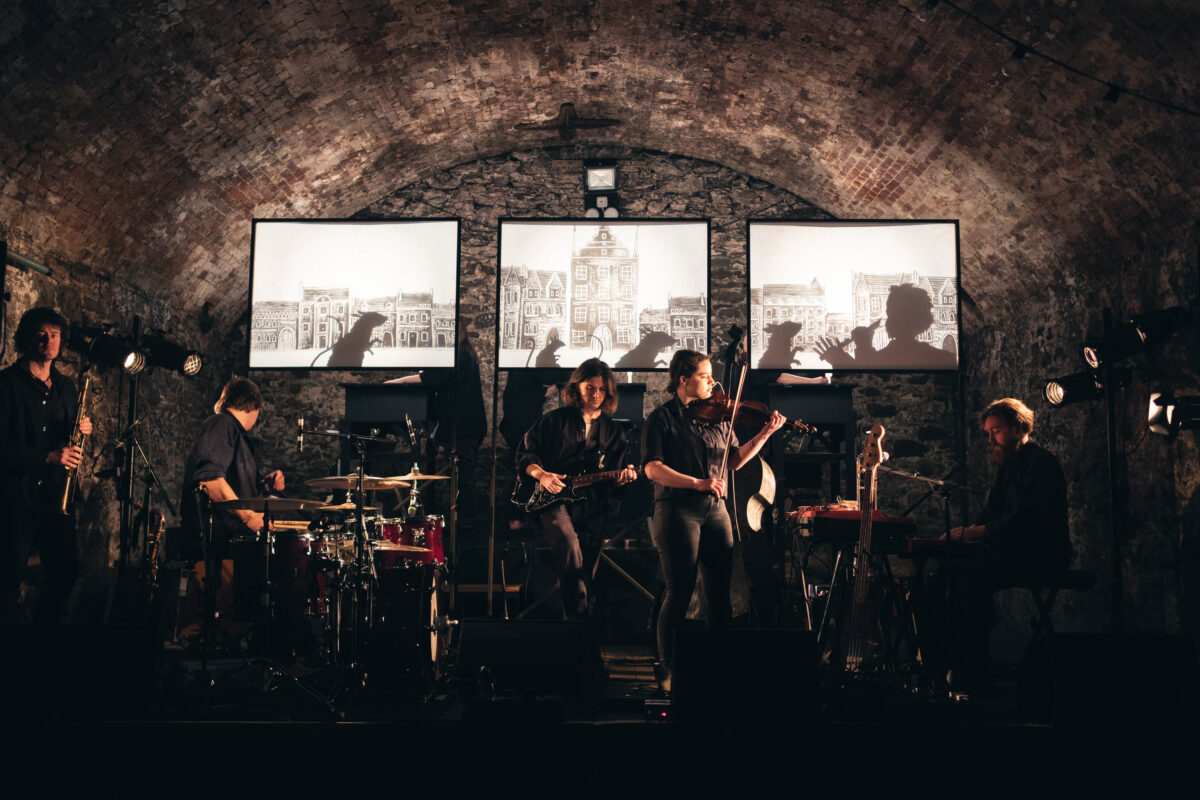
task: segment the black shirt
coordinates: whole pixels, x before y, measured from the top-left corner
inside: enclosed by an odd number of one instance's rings
[[[1065,475],[1056,457],[1034,442],[1028,442],[1019,448],[1012,460],[1001,465],[979,522],[988,528],[984,541],[997,550],[1017,553],[1028,559],[1030,567],[1059,570],[1067,568],[1070,558],[1070,547]]]
[[[558,474],[571,475],[619,469],[625,466],[626,441],[620,427],[609,415],[602,413],[593,421],[591,433],[585,438],[585,425],[581,411],[573,406],[565,406],[544,414],[526,433],[517,451],[517,467],[519,475],[526,476],[528,465],[537,464],[544,469]]]
[[[652,461],[659,461],[675,471],[693,478],[714,480],[723,478],[721,468],[729,426],[728,421],[712,426],[687,419],[682,401],[676,396],[651,412],[642,430],[642,463],[647,464]],[[676,489],[654,481],[655,501],[662,501],[679,492],[697,493],[690,489]],[[729,445],[735,448],[741,446],[735,434]]]
[[[0,372],[0,494],[6,507],[15,504],[27,507],[54,499],[65,481],[64,468],[47,464],[45,460],[49,453],[66,445],[70,440],[77,410],[77,396],[74,382],[50,366],[51,383],[50,387],[30,373],[25,362],[21,360]]]
[[[205,420],[186,460],[181,502],[181,515],[183,527],[191,533],[198,533],[202,528],[194,490],[201,482],[224,478],[240,500],[259,496],[259,480],[257,463],[251,442],[241,424],[231,413],[224,411]],[[214,538],[219,540],[222,533],[228,536],[252,535],[250,531],[234,513],[218,512],[214,516]]]

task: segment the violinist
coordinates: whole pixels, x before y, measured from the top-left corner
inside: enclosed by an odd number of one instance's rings
[[[729,624],[732,615],[730,592],[732,573],[733,537],[731,522],[723,500],[727,486],[721,464],[736,470],[756,456],[768,438],[786,422],[780,413],[771,411],[759,433],[742,445],[732,433],[729,421],[702,422],[691,405],[711,398],[714,382],[709,356],[691,350],[676,351],[670,364],[667,390],[673,397],[650,414],[643,429],[642,454],[646,476],[654,482],[655,501],[650,533],[660,556],[666,585],[657,631],[659,666],[657,675],[660,687],[669,693],[673,663],[674,631],[684,621],[699,569],[703,576],[708,628]]]

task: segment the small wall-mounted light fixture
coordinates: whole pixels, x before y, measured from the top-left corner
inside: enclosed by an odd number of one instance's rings
[[[585,217],[592,218],[615,218],[619,216],[620,201],[617,192],[617,161],[610,159],[603,160],[587,160],[583,161],[585,192]]]

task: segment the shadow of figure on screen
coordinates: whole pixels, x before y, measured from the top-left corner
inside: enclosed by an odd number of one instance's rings
[[[933,325],[932,302],[927,292],[918,286],[910,284],[900,284],[891,286],[887,300],[884,326],[890,340],[886,346],[876,351],[872,348],[860,348],[854,335],[864,329],[856,328],[851,338],[857,343],[854,357],[844,351],[845,344],[826,339],[819,342],[818,355],[836,368],[861,369],[954,369],[957,365],[957,354],[920,341],[918,337]],[[878,326],[878,321],[868,327]]]
[[[388,321],[385,316],[376,312],[364,312],[356,320],[350,330],[329,348],[330,355],[326,366],[337,368],[357,368],[363,365],[365,355],[375,344],[381,344],[380,340],[372,339],[373,330]]]
[[[666,367],[668,362],[657,357],[660,353],[677,345],[676,339],[668,333],[654,330],[650,330],[643,334],[636,345],[619,359],[615,364],[613,368],[617,370],[629,370],[648,369],[660,366]]]
[[[785,321],[776,324],[765,326],[764,332],[767,336],[766,346],[756,368],[763,369],[777,369],[786,370],[792,368],[796,359],[796,355],[802,348],[796,346],[795,338],[803,328],[802,322]]]
[[[537,352],[534,362],[534,366],[540,368],[556,368],[560,366],[557,351],[566,345],[559,336],[557,328],[551,328],[547,333],[547,340],[545,346]],[[534,350],[532,347],[525,366],[529,366],[529,361],[534,358]]]

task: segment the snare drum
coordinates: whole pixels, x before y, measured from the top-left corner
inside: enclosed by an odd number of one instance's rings
[[[314,560],[314,536],[306,532],[273,531],[269,562],[271,616],[276,619],[286,619],[320,613],[321,586],[318,580],[318,570]],[[255,538],[246,537],[232,540],[230,546],[233,563],[234,598],[230,616],[235,619],[248,620],[256,619],[260,612],[261,587],[264,579],[263,557],[263,544]]]

